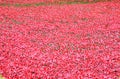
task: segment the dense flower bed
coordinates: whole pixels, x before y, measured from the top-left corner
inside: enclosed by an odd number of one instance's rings
[[[120,14],[120,3],[104,2],[106,3],[87,4],[83,5],[79,4],[67,5],[60,6],[60,5],[47,6],[33,7],[24,7],[20,8],[10,7],[0,7],[0,73],[7,79],[119,79],[120,75]]]

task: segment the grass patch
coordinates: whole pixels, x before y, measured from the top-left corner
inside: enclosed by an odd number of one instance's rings
[[[17,3],[15,4],[1,3],[0,6],[6,6],[10,7],[8,6],[21,7],[27,7],[36,6],[49,5],[58,5],[71,4],[89,4],[99,2],[101,1],[97,0],[95,1],[90,2],[76,1],[69,2],[63,1],[59,2],[47,3],[42,2],[38,3],[31,3],[21,4]]]
[[[0,79],[6,79],[1,75],[0,75]]]
[[[22,6],[19,4],[14,4],[13,6],[18,7]]]
[[[32,4],[25,4],[22,6],[28,7],[32,6]]]
[[[74,1],[76,2],[66,2],[66,4],[86,4],[90,2],[78,2]]]
[[[14,4],[11,6],[20,7],[29,7],[33,5],[31,4]]]
[[[11,4],[3,3],[1,3],[0,6],[11,6]]]
[[[86,4],[91,2],[80,2],[76,1],[72,2],[63,2],[65,1],[57,3],[56,4],[64,5],[62,4]]]
[[[40,3],[36,3],[34,4],[35,6],[46,5],[46,4],[42,2]]]

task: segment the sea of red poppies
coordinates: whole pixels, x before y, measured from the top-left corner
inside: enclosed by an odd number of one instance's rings
[[[33,7],[3,7],[5,6],[0,7],[0,73],[7,79],[120,79],[120,3],[112,2],[97,2],[99,3],[87,4],[55,5]]]

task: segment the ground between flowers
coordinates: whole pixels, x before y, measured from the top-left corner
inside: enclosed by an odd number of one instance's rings
[[[36,6],[28,7],[0,7],[0,73],[7,79],[119,79],[120,77],[120,4],[113,2],[98,2],[100,3],[88,4],[83,4],[61,5],[56,5],[44,6],[34,7]]]

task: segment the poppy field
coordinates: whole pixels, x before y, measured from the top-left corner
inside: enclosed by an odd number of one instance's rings
[[[74,4],[54,5],[30,6],[28,7],[24,6],[20,7],[10,6],[11,7],[5,6],[0,6],[0,75],[1,79],[58,79],[120,79],[120,2],[100,2],[89,4]]]

